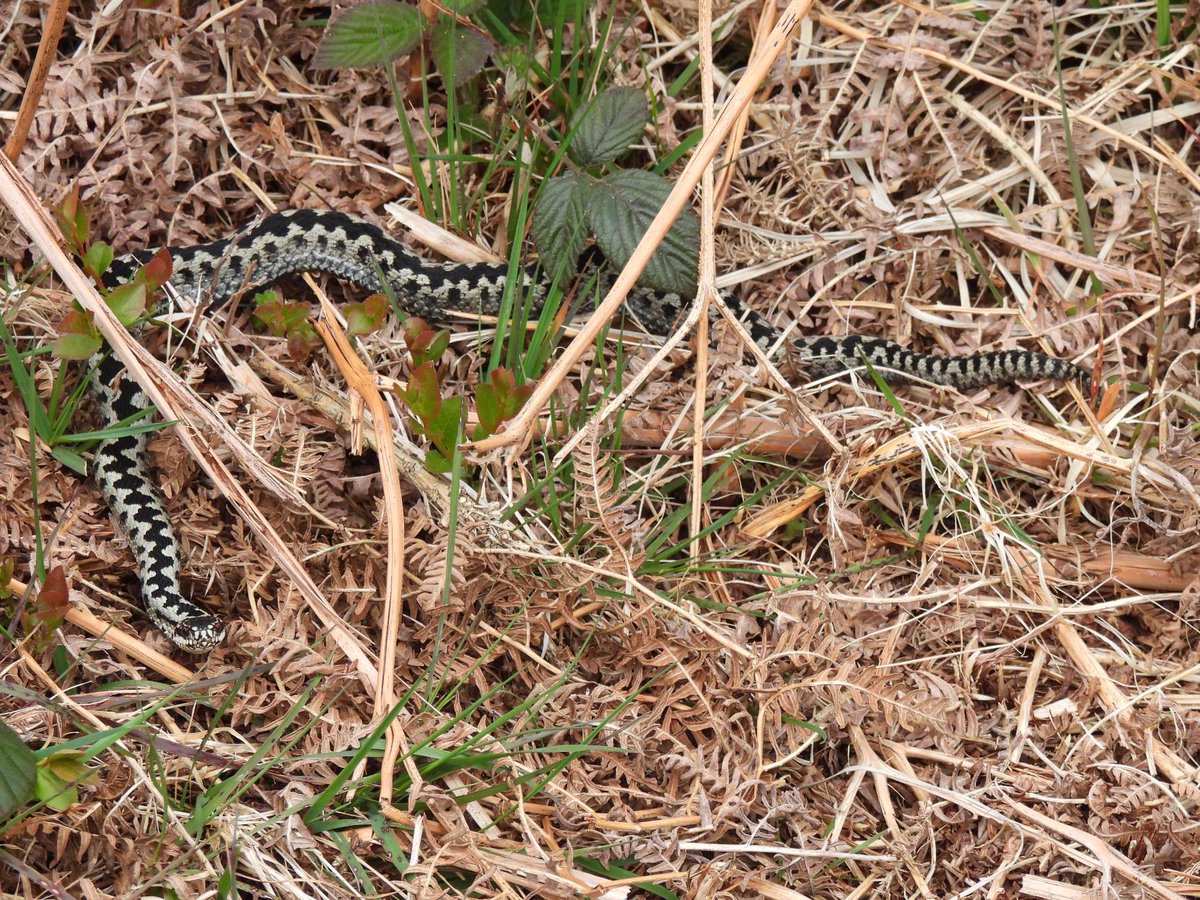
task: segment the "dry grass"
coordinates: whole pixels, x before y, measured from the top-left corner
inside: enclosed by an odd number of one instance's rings
[[[1171,42],[1155,47],[1153,4],[850,4],[812,14],[756,92],[733,163],[718,173],[717,275],[776,321],[812,333],[865,332],[947,352],[1025,345],[1095,365],[1105,380],[1094,412],[1077,392],[1049,384],[962,394],[913,386],[886,397],[866,375],[791,388],[747,356],[724,324],[704,353],[708,405],[728,404],[695,438],[696,371],[683,349],[670,352],[624,414],[571,433],[543,420],[544,441],[511,462],[485,458],[475,487],[462,493],[450,545],[448,489],[416,473],[398,440],[401,496],[383,508],[378,458],[350,453],[345,377],[325,355],[299,374],[268,339],[264,363],[235,326],[216,335],[233,378],[200,357],[182,371],[242,442],[275,467],[274,492],[253,475],[235,475],[282,544],[270,554],[169,433],[153,442],[196,592],[231,610],[231,639],[189,674],[68,625],[50,640],[32,635],[2,654],[4,721],[37,748],[116,731],[118,742],[94,758],[100,781],[62,814],[38,807],[0,833],[0,885],[24,896],[201,896],[228,870],[247,895],[348,897],[369,893],[571,896],[574,885],[622,896],[621,869],[673,896],[1167,897],[1200,895],[1196,600],[1200,577],[1200,342],[1196,327],[1200,202],[1194,125],[1200,106],[1195,20],[1176,8]],[[413,208],[412,171],[385,78],[373,71],[322,76],[307,68],[326,7],[253,1],[220,9],[113,7],[111,15],[71,15],[17,168],[49,206],[77,181],[102,234],[119,249],[221,236],[268,205],[346,208],[379,219],[386,200]],[[5,372],[0,549],[28,577],[37,517],[53,532],[46,561],[62,565],[94,615],[165,649],[134,606],[135,582],[96,493],[38,450],[38,508],[32,506],[28,419]],[[656,149],[669,149],[700,122],[699,88],[662,100],[696,49],[693,5],[670,1],[651,13],[624,3],[608,76],[660,97]],[[0,122],[13,123],[40,32],[40,6],[0,6]],[[511,187],[504,169],[461,168],[479,198],[456,224],[502,254]],[[70,297],[44,277],[4,308],[24,347],[48,339]],[[713,63],[720,103],[761,38],[758,4],[736,4]],[[408,363],[394,323],[359,348],[376,377],[404,379]],[[559,408],[598,409],[612,396],[585,360],[558,390]],[[451,352],[450,382],[473,383],[487,357],[469,327]],[[29,272],[29,231],[0,209],[0,259]],[[396,707],[390,740],[353,759],[385,709]],[[1082,239],[1072,166],[1083,188],[1096,249]],[[548,460],[574,437],[573,469],[552,469]],[[653,353],[627,345],[629,378]],[[386,654],[379,649],[389,612],[401,616]],[[329,604],[342,625],[334,635],[313,604]],[[296,559],[310,582],[285,574],[281,553]],[[381,604],[390,564],[398,607]],[[1073,126],[1065,140],[1057,71]],[[445,109],[431,81],[434,122]]]

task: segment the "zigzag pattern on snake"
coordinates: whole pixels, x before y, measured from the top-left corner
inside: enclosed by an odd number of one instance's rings
[[[297,209],[267,216],[234,237],[172,250],[172,288],[183,296],[208,296],[215,303],[226,301],[245,286],[268,284],[294,272],[329,272],[369,291],[379,291],[381,273],[406,313],[435,321],[444,319],[448,310],[496,316],[509,274],[507,265],[435,263],[417,256],[377,226],[341,213]],[[144,606],[150,618],[177,646],[192,652],[206,652],[224,640],[223,622],[184,597],[179,582],[180,553],[160,492],[148,474],[145,459],[146,433],[101,441],[95,452],[95,470],[99,487],[129,543],[139,572]],[[952,357],[913,352],[891,341],[854,335],[790,338],[785,351],[808,375],[819,376],[868,363],[891,381],[912,378],[963,388],[1040,378],[1089,380],[1083,369],[1067,361],[1029,350],[1011,350]],[[104,348],[90,360],[90,389],[98,406],[103,427],[110,427],[152,405],[137,383],[123,374],[123,365]],[[665,334],[684,313],[690,300],[673,294],[637,292],[624,303],[646,329]],[[736,296],[725,294],[722,299],[742,319],[755,342],[766,351],[779,341],[781,332],[745,306]],[[110,286],[130,277],[153,252],[143,251],[115,259],[104,278]],[[547,288],[532,265],[519,274],[533,311],[540,310]]]

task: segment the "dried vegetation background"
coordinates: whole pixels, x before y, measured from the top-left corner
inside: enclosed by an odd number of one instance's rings
[[[865,375],[789,391],[743,355],[723,327],[704,357],[712,402],[734,398],[699,444],[706,485],[698,539],[670,554],[692,531],[694,362],[677,353],[621,418],[584,434],[567,484],[548,477],[544,452],[485,465],[451,550],[438,503],[405,484],[405,605],[394,671],[401,690],[432,667],[446,678],[438,704],[423,690],[406,699],[398,719],[410,748],[464,713],[431,747],[445,751],[495,728],[478,746],[502,761],[434,776],[400,792],[389,844],[370,783],[336,808],[354,827],[314,832],[299,819],[371,729],[371,681],[168,432],[153,443],[196,588],[235,621],[227,644],[196,665],[201,682],[166,700],[153,671],[69,624],[61,632],[65,658],[35,639],[3,656],[3,717],[36,747],[125,723],[156,702],[163,708],[95,762],[101,776],[66,813],[40,809],[3,833],[3,884],[25,896],[202,896],[228,867],[249,895],[346,897],[373,891],[520,896],[570,896],[588,861],[618,865],[680,896],[1166,897],[1200,895],[1197,645],[1200,384],[1197,320],[1200,81],[1193,9],[1175,8],[1171,40],[1156,47],[1153,4],[838,4],[806,20],[758,93],[732,165],[717,232],[718,271],[764,314],[809,334],[863,332],[946,352],[1029,345],[1095,366],[1102,378],[1094,411],[1079,391],[1049,384],[961,393],[910,386],[896,391],[903,416]],[[328,6],[255,0],[234,4],[74,7],[18,169],[48,205],[77,183],[102,235],[119,249],[220,237],[270,205],[346,209],[384,222],[383,202],[416,208],[403,134],[381,72],[315,73],[309,65]],[[311,508],[291,508],[261,489],[253,495],[347,624],[363,658],[377,662],[386,548],[375,457],[354,455],[330,411],[240,371],[235,391],[216,365],[200,356],[181,371],[238,432],[302,491]],[[31,508],[28,423],[11,379],[3,375],[0,548],[28,576],[35,517],[57,531],[48,551],[100,616],[161,645],[136,607],[129,561],[94,490],[38,455],[39,508]],[[623,23],[608,75],[661,97],[694,51],[692,3],[600,8]],[[0,4],[0,121],[12,125],[40,32],[44,3]],[[9,320],[26,346],[49,338],[70,297],[41,277]],[[740,3],[715,54],[718,88],[736,80],[754,46],[760,4]],[[266,745],[268,763],[193,836],[184,827],[198,795]],[[469,236],[502,251],[510,183],[494,169],[469,214]],[[668,148],[699,124],[699,93],[663,101],[652,140]],[[407,358],[391,326],[361,351],[378,374],[404,378]],[[26,274],[34,263],[20,225],[0,209],[0,258]],[[454,347],[453,382],[471,382],[486,358],[471,336]],[[591,741],[538,791],[516,779]],[[1081,240],[1072,166],[1077,166],[1097,249],[1089,258]],[[344,398],[344,381],[320,354],[302,376]],[[509,522],[487,511],[530,492],[538,499]],[[564,403],[603,388],[583,378],[563,387]],[[1058,70],[1073,123],[1068,145],[1059,104]],[[235,327],[226,346],[245,359],[254,355]],[[454,553],[450,604],[441,603],[447,554]],[[834,448],[814,438],[814,416],[837,438]],[[494,786],[500,791],[457,805],[451,797]],[[258,336],[253,343],[287,364],[281,346]]]

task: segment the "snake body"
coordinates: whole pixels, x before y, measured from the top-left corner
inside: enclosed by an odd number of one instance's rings
[[[539,311],[548,289],[533,266],[511,273],[508,266],[432,262],[419,257],[379,227],[344,213],[295,209],[267,216],[229,239],[172,249],[171,287],[180,295],[207,297],[219,304],[248,286],[267,284],[297,272],[331,273],[369,291],[382,290],[381,276],[406,313],[435,321],[445,319],[448,310],[496,316],[510,276],[520,278],[519,295],[528,295],[532,311]],[[100,441],[94,454],[97,483],[128,541],[138,569],[144,606],[151,620],[179,647],[192,652],[207,652],[222,641],[226,632],[221,620],[185,598],[179,584],[180,552],[159,491],[149,476],[145,459],[146,433]],[[888,340],[852,335],[789,338],[785,347],[791,359],[811,376],[819,376],[868,363],[889,380],[917,379],[962,388],[1040,378],[1087,381],[1087,372],[1072,363],[1034,351],[1011,350],[952,357],[915,352]],[[105,347],[91,359],[89,385],[104,427],[110,427],[152,405],[135,380],[123,376],[123,365]],[[624,304],[647,329],[665,334],[686,310],[689,300],[678,295],[645,291],[631,294]],[[723,295],[724,302],[744,321],[752,338],[765,351],[779,343],[781,332],[745,306],[735,295]],[[130,277],[153,253],[144,250],[114,259],[104,279],[110,287]]]

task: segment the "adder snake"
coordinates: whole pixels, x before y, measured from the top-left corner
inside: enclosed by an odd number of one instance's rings
[[[309,271],[333,274],[367,290],[380,290],[382,275],[405,312],[431,320],[443,320],[448,310],[494,316],[499,310],[510,270],[506,265],[435,263],[417,256],[377,226],[341,213],[295,210],[269,215],[231,238],[170,250],[173,266],[170,284],[181,295],[208,294],[214,303],[223,302],[249,283],[265,285],[289,274]],[[179,581],[180,552],[159,491],[148,475],[145,457],[146,433],[101,441],[95,452],[95,469],[99,487],[128,541],[138,569],[144,606],[152,621],[180,647],[191,652],[208,652],[225,638],[222,621],[184,597]],[[913,352],[891,341],[852,335],[789,338],[785,348],[793,361],[810,375],[821,375],[868,363],[889,379],[913,378],[963,388],[1041,378],[1088,380],[1086,371],[1070,362],[1029,350],[1011,350],[952,357]],[[150,406],[147,396],[105,347],[91,359],[90,389],[98,405],[103,427],[110,427]],[[630,296],[624,304],[647,329],[664,334],[680,318],[690,300],[674,294],[642,292]],[[724,295],[725,302],[745,323],[752,338],[764,351],[777,343],[781,333],[732,295]],[[104,278],[110,286],[130,277],[152,253],[145,250],[115,259]],[[547,290],[533,266],[517,271],[533,312],[539,310]]]

